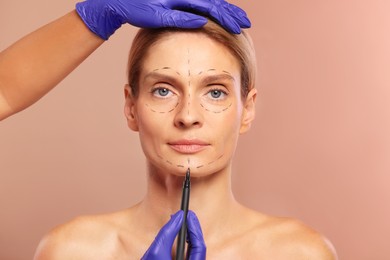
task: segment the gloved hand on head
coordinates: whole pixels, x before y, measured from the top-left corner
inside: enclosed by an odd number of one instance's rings
[[[76,9],[81,18],[91,31],[106,40],[123,24],[128,23],[135,26],[145,28],[175,27],[186,28],[198,28],[207,23],[207,19],[200,15],[204,15],[214,20],[228,31],[237,34],[241,32],[241,28],[250,28],[250,22],[245,12],[240,8],[223,0],[88,0],[76,4]]]
[[[180,210],[171,217],[171,218],[161,229],[153,242],[142,258],[142,260],[172,260],[172,249],[174,241],[181,227],[183,220],[183,211]],[[204,241],[202,232],[200,224],[194,212],[188,211],[187,219],[188,245],[188,254],[189,260],[202,260],[206,259],[206,246]]]

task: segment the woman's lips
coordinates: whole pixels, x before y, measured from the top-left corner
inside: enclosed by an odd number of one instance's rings
[[[178,140],[180,141],[170,142],[167,144],[174,150],[180,153],[187,154],[191,154],[199,152],[205,149],[209,144],[205,142],[197,140]]]

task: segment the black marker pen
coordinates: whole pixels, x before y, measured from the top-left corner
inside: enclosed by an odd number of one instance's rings
[[[186,238],[187,228],[187,215],[189,206],[190,186],[190,170],[188,167],[183,185],[181,208],[184,212],[184,219],[178,236],[177,245],[176,260],[184,260],[184,255]]]

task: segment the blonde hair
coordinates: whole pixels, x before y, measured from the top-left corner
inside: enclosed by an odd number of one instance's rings
[[[203,33],[213,40],[224,45],[239,62],[241,70],[241,94],[242,98],[245,98],[250,90],[255,87],[256,71],[256,61],[254,48],[251,38],[245,30],[240,34],[232,34],[226,31],[215,22],[209,21],[206,25],[198,29],[163,28],[155,29],[140,29],[134,39],[130,50],[128,62],[128,83],[132,90],[132,94],[137,98],[139,85],[139,79],[143,63],[143,60],[151,46],[167,34],[178,32],[184,32]]]

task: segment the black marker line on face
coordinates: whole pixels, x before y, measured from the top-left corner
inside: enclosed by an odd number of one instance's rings
[[[170,70],[174,71],[177,75],[181,76],[180,72],[171,68],[172,67],[165,67],[161,68],[160,69],[158,68],[153,70],[153,72],[155,72],[161,70]]]
[[[145,106],[147,106],[152,112],[157,113],[163,114],[165,113],[169,113],[175,110],[175,109],[179,104],[180,102],[178,101],[173,108],[168,111],[158,111],[154,109],[148,104],[146,102]],[[171,70],[177,74],[177,75],[181,76],[180,72],[171,68],[172,67],[165,66],[167,67],[157,68],[153,70],[152,71],[152,72],[156,72],[160,70]]]
[[[191,83],[191,78],[190,61],[190,51],[188,47],[187,50],[187,57],[188,73],[188,86],[189,90],[188,101],[187,105],[188,107],[187,114],[189,117],[190,113],[190,109],[191,101],[190,103],[191,97],[190,93]]]
[[[232,103],[231,103],[225,108],[219,111],[213,111],[205,107],[204,106],[201,102],[200,106],[201,104],[201,107],[205,109],[206,111],[211,112],[217,114],[218,114],[225,111],[231,107],[232,105]]]
[[[187,57],[188,72],[188,76],[190,77],[191,76],[190,65],[190,57],[189,59],[190,55],[190,51],[191,50],[187,49],[187,55],[188,59]]]
[[[188,104],[188,112],[187,110],[188,117],[190,114],[190,104],[191,96],[189,93],[188,97],[188,101],[189,99],[187,106]]]
[[[157,153],[157,157],[161,159],[164,162],[170,165],[170,166],[174,166],[173,165],[178,168],[185,168],[185,166],[181,164],[177,164],[175,166],[171,161],[167,160],[162,156],[158,154]],[[225,155],[223,154],[221,154],[218,158],[205,164],[197,165],[199,166],[193,166],[198,169],[199,169],[207,165],[207,166],[211,165],[215,163],[219,160]],[[188,167],[190,167],[190,161],[191,163],[189,156],[187,159]]]
[[[208,166],[216,162],[221,159],[224,155],[223,153],[221,156],[220,156],[215,160],[207,163],[206,165]],[[203,164],[195,167],[198,169],[201,168],[205,166],[205,164]]]
[[[175,106],[170,110],[165,112],[163,111],[157,111],[150,107],[151,106],[146,103],[145,106],[149,108],[151,111],[151,112],[158,113],[162,114],[169,113],[175,110],[175,109],[179,104],[179,102],[177,102]]]

